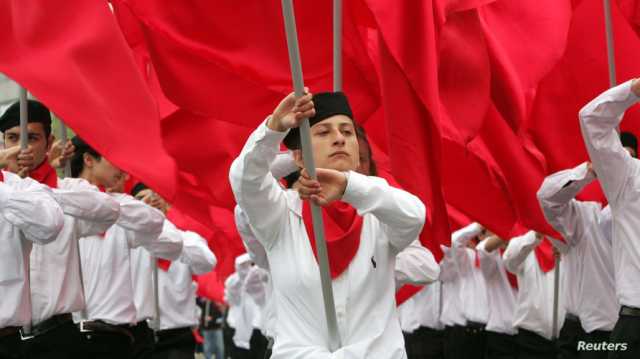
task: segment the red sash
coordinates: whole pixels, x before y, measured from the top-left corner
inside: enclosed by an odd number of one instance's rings
[[[553,246],[551,242],[545,237],[539,245],[535,249],[535,254],[539,265],[542,271],[546,273],[554,269],[555,265],[555,258],[553,252]]]
[[[363,221],[362,217],[358,215],[356,209],[344,202],[337,201],[322,209],[330,267],[331,277],[336,278],[348,267],[351,261],[355,256],[359,247]],[[310,205],[308,201],[304,201],[302,214],[309,239],[311,243],[314,255],[317,260],[317,252]]]
[[[29,176],[33,179],[41,183],[46,185],[51,188],[57,188],[58,184],[58,178],[56,170],[50,165],[47,157],[38,167],[33,170],[29,172]]]

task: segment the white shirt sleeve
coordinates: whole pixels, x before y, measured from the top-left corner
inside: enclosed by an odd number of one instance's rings
[[[350,204],[357,209],[359,215],[372,214],[382,223],[392,246],[398,253],[405,248],[418,237],[422,230],[426,216],[426,209],[424,204],[415,196],[403,190],[392,187],[384,180],[378,177],[367,176],[351,171],[348,175],[348,183],[342,200]]]
[[[280,237],[280,232],[287,218],[286,214],[288,209],[285,191],[270,172],[270,167],[279,151],[279,146],[288,132],[282,132],[274,131],[268,128],[265,121],[252,133],[238,158],[235,159],[231,166],[229,176],[231,186],[237,203],[247,216],[256,236],[267,248]]]
[[[298,170],[299,169],[294,160],[292,156],[288,151],[284,153],[279,153],[273,162],[270,167],[270,171],[274,178],[278,179],[278,180]]]
[[[247,217],[243,210],[237,205],[234,210],[235,220],[237,229],[245,247],[252,261],[258,266],[269,271],[269,266],[266,251],[263,245],[256,238],[250,225]]]
[[[64,224],[64,216],[62,210],[55,200],[51,190],[47,187],[29,178],[22,179],[11,173],[3,171],[4,182],[0,182],[0,215],[22,232],[27,240],[43,244],[55,240],[62,229]]]
[[[486,249],[488,238],[479,243],[476,249],[480,258],[480,268],[484,278],[487,279],[493,278],[499,274],[498,267],[498,261],[500,257],[499,251],[497,250],[490,252]]]
[[[523,269],[523,265],[526,259],[541,241],[541,239],[537,239],[535,231],[530,231],[522,236],[516,237],[511,239],[503,255],[503,259],[505,267],[508,271],[516,275]]]
[[[440,265],[440,273],[439,280],[443,282],[450,282],[454,280],[458,277],[458,270],[453,257],[453,251],[451,248],[440,245],[443,252],[443,256]]]
[[[183,244],[183,249],[179,261],[188,265],[189,265],[190,269],[193,274],[199,275],[207,273],[213,270],[217,263],[217,258],[208,246],[207,241],[197,233],[189,231],[182,232]]]
[[[631,90],[631,80],[623,84],[606,91],[593,100],[580,111],[580,123],[584,141],[596,173],[609,202],[613,204],[617,201],[622,193],[630,175],[636,170],[639,165],[622,146],[616,128],[621,121],[625,111],[640,100]]]
[[[584,236],[586,231],[590,227],[589,218],[584,213],[595,207],[598,212],[600,209],[598,204],[594,202],[580,202],[573,198],[587,185],[595,179],[594,174],[588,170],[587,164],[583,163],[575,168],[558,172],[547,177],[543,183],[537,194],[538,199],[546,219],[565,239],[570,246],[575,246]]]
[[[237,273],[233,273],[235,274],[230,275],[225,282],[224,296],[224,300],[226,301],[229,306],[237,306],[241,304],[242,287],[242,283]]]
[[[56,199],[65,214],[75,218],[76,220],[76,230],[79,238],[97,235],[103,233],[116,222],[120,214],[120,204],[109,195],[101,192],[96,187],[81,179],[70,178],[61,180],[64,184],[64,188],[53,189],[53,192]]]
[[[479,224],[474,222],[467,226],[452,233],[452,254],[455,265],[458,267],[458,273],[464,276],[470,272],[473,258],[476,255],[474,250],[466,247],[468,242],[480,234],[482,230],[482,226]]]
[[[165,219],[163,225],[162,231],[156,240],[144,241],[140,243],[153,257],[166,259],[172,261],[177,259],[182,255],[184,243],[183,240],[182,231],[176,228],[169,220]]]
[[[440,277],[440,268],[432,253],[417,240],[415,240],[407,247],[396,256],[395,273],[396,282],[401,285],[406,284],[425,285],[435,281]]]
[[[113,194],[113,198],[120,203],[120,215],[116,224],[127,231],[127,240],[130,248],[136,248],[140,246],[144,246],[157,239],[163,230],[165,217],[160,211],[131,196],[124,194]]]

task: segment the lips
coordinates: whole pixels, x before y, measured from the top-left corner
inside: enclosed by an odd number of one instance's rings
[[[346,152],[342,151],[340,151],[332,153],[329,157],[335,157],[333,156],[343,155],[348,157],[350,155]]]

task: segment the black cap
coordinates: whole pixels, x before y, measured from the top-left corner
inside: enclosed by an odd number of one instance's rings
[[[621,132],[620,135],[620,139],[623,146],[624,147],[628,147],[633,149],[637,156],[638,151],[637,153],[638,142],[637,138],[633,133],[629,132]]]
[[[28,100],[28,123],[41,123],[43,126],[47,137],[51,132],[51,126],[52,118],[49,110],[45,105],[38,101],[34,100]],[[18,100],[12,104],[4,113],[0,118],[0,131],[4,132],[7,130],[20,125],[20,104]]]
[[[313,100],[316,113],[314,117],[308,119],[311,126],[330,117],[337,115],[344,115],[353,120],[353,115],[346,95],[342,92],[326,92],[313,95]],[[283,141],[286,147],[292,150],[301,148],[299,129],[297,128],[292,128]]]

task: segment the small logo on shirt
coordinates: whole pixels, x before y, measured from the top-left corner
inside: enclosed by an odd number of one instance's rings
[[[377,268],[377,264],[374,257],[372,255],[371,259],[371,262],[374,269]]]

